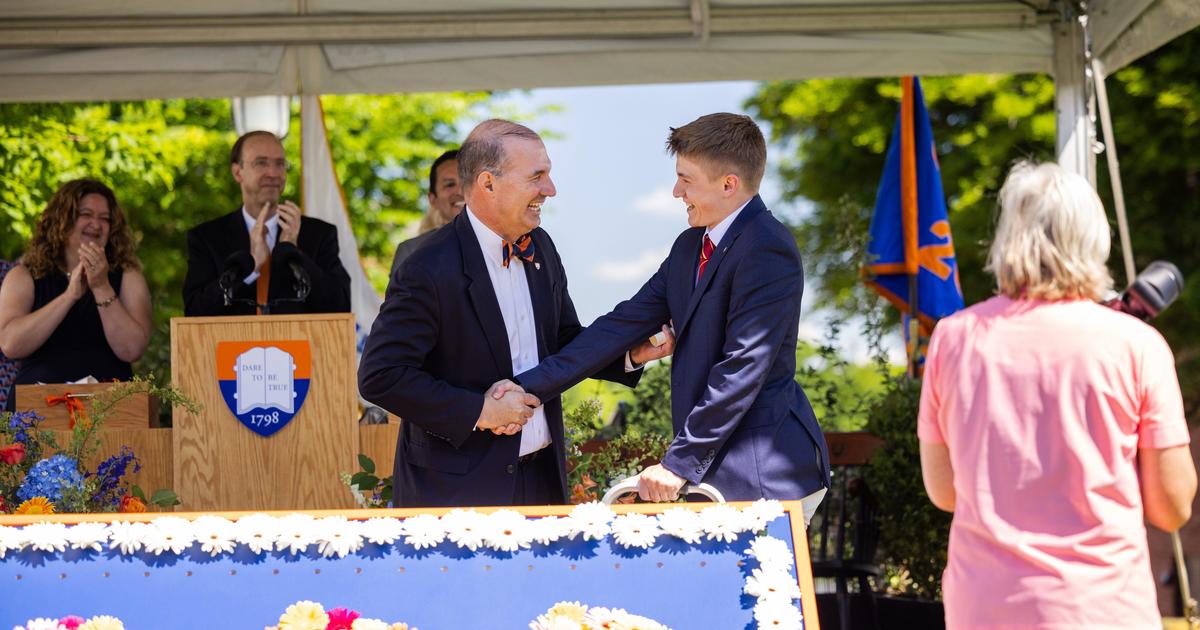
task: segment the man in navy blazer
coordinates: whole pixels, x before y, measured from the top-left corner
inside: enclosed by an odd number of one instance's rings
[[[539,226],[542,203],[556,193],[544,144],[536,133],[511,121],[489,120],[474,128],[458,152],[459,180],[463,183],[466,208],[451,223],[437,230],[394,272],[387,295],[367,341],[359,368],[359,388],[364,398],[402,417],[394,470],[394,505],[403,507],[560,504],[566,502],[566,457],[561,402],[557,397],[541,407],[538,399],[513,390],[498,396],[486,395],[492,385],[558,351],[582,330],[567,288],[567,278],[552,239]],[[641,373],[627,367],[621,351],[586,373],[633,386]],[[643,342],[630,359],[642,362],[666,353]]]
[[[254,130],[241,136],[231,150],[231,172],[242,190],[243,207],[190,229],[187,234],[188,266],[183,288],[185,316],[238,315],[256,314],[255,303],[270,304],[270,312],[276,314],[347,312],[351,310],[350,277],[340,261],[336,227],[318,219],[302,215],[300,208],[291,201],[280,201],[289,167],[282,144],[272,133]],[[293,267],[303,270],[311,289],[303,301],[298,301]],[[226,306],[221,278],[227,275],[235,302]]]
[[[661,462],[639,474],[639,492],[644,500],[674,501],[685,482],[713,484],[729,501],[765,498],[803,500],[809,516],[830,483],[826,444],[805,394],[794,379],[796,345],[804,276],[797,247],[790,231],[768,211],[757,192],[765,168],[766,146],[760,130],[748,116],[714,113],[670,132],[667,150],[678,159],[674,196],[685,202],[690,228],[677,238],[667,259],[637,294],[597,320],[562,351],[514,379],[528,392],[548,401],[671,319],[676,336],[672,372],[672,417],[675,436]]]

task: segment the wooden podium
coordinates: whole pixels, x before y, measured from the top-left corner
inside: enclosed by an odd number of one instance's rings
[[[342,472],[354,472],[360,445],[356,421],[357,397],[353,315],[331,314],[172,318],[171,323],[171,346],[173,385],[202,406],[199,416],[176,407],[173,427],[173,486],[187,511],[294,509],[333,509],[354,507],[353,497],[337,476]],[[242,400],[254,400],[249,383],[239,383],[230,357],[235,358],[245,374],[262,366],[244,366],[241,353],[252,347],[276,346],[300,355],[306,346],[311,360],[296,357],[296,391],[304,377],[307,389],[293,418],[266,438],[234,415],[233,388],[236,382]],[[254,422],[275,412],[254,414]]]

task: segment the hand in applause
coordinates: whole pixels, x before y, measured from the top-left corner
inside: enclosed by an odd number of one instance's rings
[[[281,242],[288,242],[296,245],[300,229],[302,212],[300,208],[294,203],[290,201],[282,201],[277,208],[279,224],[279,231],[278,240]]]

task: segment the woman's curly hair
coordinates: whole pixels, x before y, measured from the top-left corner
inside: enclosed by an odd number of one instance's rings
[[[141,265],[134,252],[135,246],[131,230],[111,188],[99,181],[85,178],[69,181],[57,190],[43,211],[22,261],[34,278],[41,278],[55,271],[67,271],[65,250],[69,236],[79,216],[79,204],[84,197],[90,194],[99,194],[106,199],[110,213],[110,226],[105,252],[110,269],[117,271],[128,269],[140,269]]]

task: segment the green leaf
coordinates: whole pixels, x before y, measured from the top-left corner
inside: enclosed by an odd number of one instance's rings
[[[363,471],[373,474],[376,468],[372,459],[364,454],[361,453],[357,455],[359,463]]]
[[[182,503],[175,492],[169,489],[158,489],[153,492],[149,503],[163,507],[173,507]]]
[[[141,488],[137,485],[133,485],[131,488],[131,494],[135,497],[143,501],[143,502],[147,502],[146,496]]]

